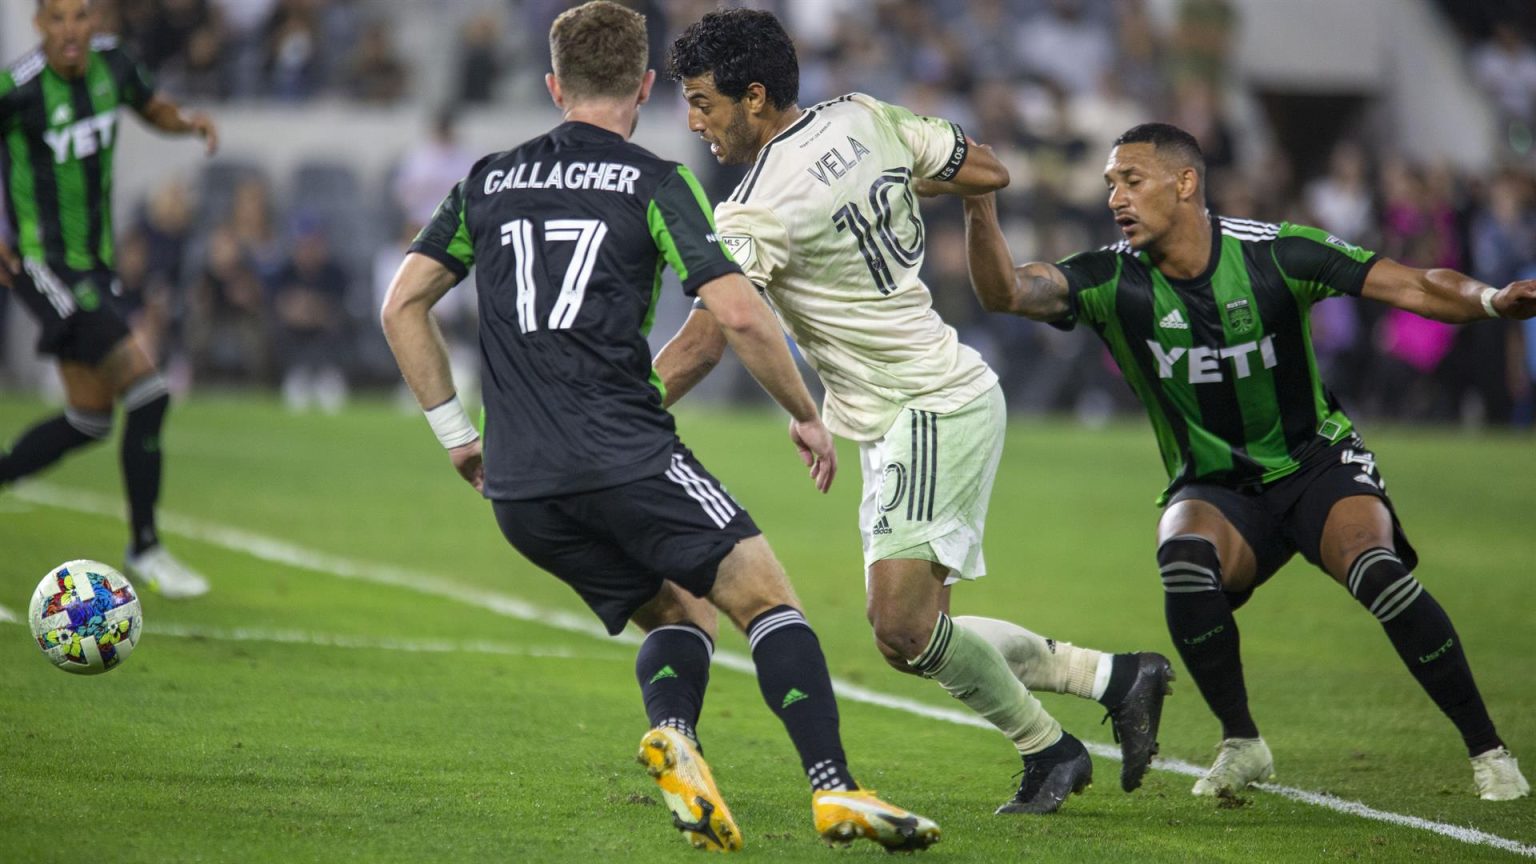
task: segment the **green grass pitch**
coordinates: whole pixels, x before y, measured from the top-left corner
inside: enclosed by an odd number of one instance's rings
[[[18,623],[0,624],[0,861],[160,861],[673,861],[696,855],[676,834],[651,782],[631,760],[646,723],[632,672],[633,644],[539,621],[590,618],[569,589],[523,562],[502,540],[486,505],[457,479],[421,418],[367,403],[336,417],[288,416],[273,401],[203,396],[176,407],[167,430],[166,541],[213,579],[214,593],[188,602],[145,596],[146,634],[129,661],[110,675],[81,679],[52,669]],[[994,817],[991,810],[1012,794],[1017,757],[997,733],[845,700],[842,725],[854,772],[867,787],[941,822],[944,841],[924,855],[929,861],[1475,861],[1508,859],[1512,853],[1254,791],[1243,806],[1219,808],[1189,795],[1190,778],[1156,769],[1133,796],[1118,791],[1118,762],[1096,758],[1096,784],[1052,818]],[[1402,668],[1377,624],[1325,575],[1294,562],[1239,613],[1254,712],[1276,756],[1279,783],[1536,846],[1536,801],[1478,802],[1458,736]],[[992,576],[956,590],[954,612],[1010,618],[1051,637],[1112,650],[1155,649],[1170,654],[1153,556],[1159,465],[1146,425],[1133,420],[1100,431],[1041,421],[1015,424],[992,505],[986,548]],[[1531,528],[1536,449],[1528,436],[1388,430],[1365,430],[1422,561],[1418,574],[1454,617],[1502,736],[1536,770],[1536,534]],[[888,671],[873,649],[865,621],[856,509],[859,482],[855,450],[845,446],[833,494],[816,496],[774,414],[682,412],[681,435],[756,517],[788,568],[838,679],[940,710],[959,708],[934,685]],[[748,676],[717,663],[701,727],[707,755],[745,834],[748,861],[870,860],[879,849],[824,850],[811,832],[808,794],[790,745]],[[120,563],[125,535],[114,444],[74,457],[33,484],[0,492],[0,606],[23,615],[33,586],[52,565],[80,556]],[[1183,671],[1160,735],[1164,756],[1207,764],[1219,731]],[[1096,704],[1044,694],[1045,705],[1085,740],[1110,742]],[[0,440],[7,441],[44,410],[36,401],[0,396]],[[744,640],[729,633],[720,650],[744,655]]]

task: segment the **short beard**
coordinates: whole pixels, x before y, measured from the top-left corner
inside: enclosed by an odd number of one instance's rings
[[[750,164],[756,160],[757,154],[753,133],[747,120],[745,109],[738,103],[733,105],[731,122],[722,132],[723,155],[722,164],[730,165],[741,164]]]

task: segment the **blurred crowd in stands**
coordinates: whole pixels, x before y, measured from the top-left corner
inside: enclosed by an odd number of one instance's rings
[[[1231,0],[1172,0],[1174,16],[1154,16],[1145,0],[781,0],[756,4],[784,17],[801,51],[803,105],[856,89],[955,121],[1002,154],[1015,179],[999,202],[1017,254],[1049,260],[1118,239],[1104,205],[1102,169],[1110,140],[1137,121],[1167,119],[1195,133],[1207,153],[1212,208],[1227,215],[1308,223],[1413,266],[1455,268],[1495,285],[1536,276],[1536,7],[1527,0],[1440,1],[1436,8],[1457,31],[1468,72],[1498,114],[1500,150],[1496,166],[1474,174],[1410,160],[1370,122],[1347,124],[1330,154],[1304,160],[1265,140],[1264,118],[1234,116],[1233,46],[1240,21]],[[384,179],[357,177],[343,163],[318,161],[279,179],[246,162],[212,162],[193,186],[167,185],[141,204],[120,236],[121,277],[128,291],[142,299],[141,330],[185,383],[278,386],[293,407],[336,408],[352,387],[395,380],[376,322],[377,305],[409,239],[477,156],[456,143],[453,118],[468,105],[512,110],[542,99],[548,25],[571,2],[549,0],[421,0],[459,29],[449,56],[403,56],[387,0],[106,0],[105,19],[156,71],[165,90],[192,102],[297,101],[339,98],[380,105],[447,105]],[[1313,310],[1313,341],[1332,387],[1352,412],[1402,419],[1532,425],[1536,327],[1490,321],[1458,329],[1353,300],[1329,300]],[[1093,337],[981,313],[968,288],[958,204],[924,202],[929,234],[926,275],[941,313],[1002,372],[1015,410],[1070,412],[1094,420],[1131,407],[1131,398]],[[650,19],[656,67],[677,29],[718,5],[712,0],[636,0]],[[465,375],[475,367],[473,292],[458,289],[440,310]],[[692,164],[716,198],[728,194],[740,172],[715,166],[703,149],[671,155]],[[447,63],[443,95],[416,92],[417,70]],[[677,93],[664,83],[654,98],[663,114],[646,122],[681,122]]]

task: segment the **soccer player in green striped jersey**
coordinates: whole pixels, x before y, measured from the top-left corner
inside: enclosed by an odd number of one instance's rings
[[[166,552],[159,541],[154,518],[162,470],[161,429],[169,401],[166,384],[147,353],[137,344],[116,305],[111,198],[118,109],[126,104],[161,132],[201,135],[211,155],[218,143],[214,123],[204,115],[185,111],[155,90],[151,75],[109,37],[93,37],[95,4],[89,0],[38,0],[35,21],[42,45],[0,73],[0,165],[15,248],[0,241],[0,281],[30,309],[40,326],[39,352],[55,356],[66,395],[66,412],[30,427],[0,457],[0,487],[47,467],[70,451],[109,437],[115,403],[122,402],[126,417],[120,452],[132,532],[126,563],[127,573],[167,596],[193,596],[207,592],[207,581]]]
[[[1192,790],[1197,795],[1228,794],[1273,774],[1273,759],[1249,712],[1233,611],[1297,551],[1337,580],[1378,619],[1406,666],[1460,732],[1468,749],[1479,797],[1500,801],[1525,796],[1530,788],[1487,713],[1451,620],[1412,573],[1418,559],[1392,507],[1374,459],[1342,408],[1319,379],[1307,321],[1311,304],[1332,296],[1366,297],[1440,321],[1462,323],[1489,317],[1529,318],[1536,314],[1536,280],[1495,288],[1448,269],[1412,269],[1312,227],[1219,217],[1206,211],[1204,159],[1193,136],[1167,124],[1144,124],[1117,138],[1105,171],[1111,210],[1125,240],[1115,246],[1050,263],[1013,264],[990,197],[965,197],[967,243],[973,286],[984,307],[1068,327],[1084,321],[1102,338],[1150,417],[1171,483],[1161,496],[1158,554],[1169,634],[1224,732],[1218,758]],[[929,183],[926,194],[957,191]]]

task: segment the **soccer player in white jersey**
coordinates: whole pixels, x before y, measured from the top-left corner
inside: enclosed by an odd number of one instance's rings
[[[1122,787],[1137,788],[1156,750],[1156,732],[1172,668],[1161,654],[1108,654],[1049,640],[1006,621],[948,614],[951,584],[983,575],[982,531],[1006,424],[1005,402],[992,369],[933,311],[930,294],[919,278],[926,234],[911,190],[914,179],[934,178],[973,192],[1005,187],[1008,174],[989,149],[971,143],[957,126],[855,93],[803,110],[798,104],[798,67],[793,43],[769,12],[732,9],[707,14],[671,46],[671,75],[683,84],[690,128],[702,136],[721,163],[753,165],[734,193],[716,208],[717,229],[748,277],[759,287],[826,386],[824,421],[833,432],[860,443],[863,480],[860,514],[870,620],[879,649],[894,669],[930,677],[1013,740],[1026,768],[1018,793],[998,811],[1049,813],[1091,782],[1092,764],[1084,747],[1041,707],[1030,687],[1098,699],[1109,709],[1123,750]],[[685,393],[718,361],[726,342],[708,309],[697,303],[685,326],[654,360],[670,404]]]

